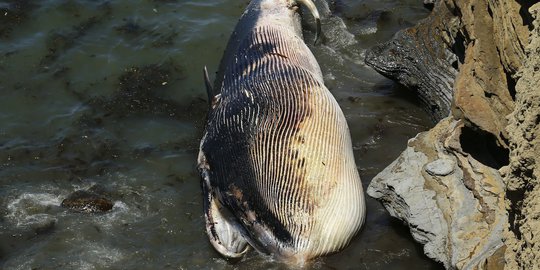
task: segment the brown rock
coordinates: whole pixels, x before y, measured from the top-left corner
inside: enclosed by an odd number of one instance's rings
[[[434,128],[410,141],[408,147],[396,161],[374,178],[367,193],[381,200],[390,213],[408,224],[415,239],[423,244],[427,256],[444,263],[449,269],[540,269],[540,187],[537,183],[540,175],[540,3],[534,1],[487,0],[442,0],[437,2],[429,20],[438,22],[431,17],[452,18],[451,24],[444,21],[427,26],[424,21],[411,29],[402,31],[411,35],[398,34],[390,43],[395,47],[408,47],[426,33],[438,33],[444,37],[446,49],[452,51],[459,60],[458,72],[452,85],[451,117],[442,121]],[[390,63],[407,72],[420,63],[425,55],[434,55],[428,46],[417,46],[419,60],[405,50],[405,55],[393,55],[391,61],[372,61],[372,63]],[[435,63],[432,68],[421,66],[429,78],[431,70],[445,70],[444,61]],[[419,75],[415,73],[400,74],[395,79],[416,82]],[[451,12],[453,17],[449,17],[445,9]],[[440,31],[445,26],[450,30]]]
[[[65,199],[62,201],[61,206],[78,212],[92,213],[101,212],[105,212],[111,210],[114,204],[113,202],[104,196],[94,192],[90,190],[77,190],[71,194]]]
[[[529,37],[529,43],[526,48],[526,55],[523,67],[519,73],[519,78],[516,88],[516,107],[512,114],[508,116],[509,122],[507,129],[510,136],[510,164],[507,169],[506,181],[508,186],[508,208],[510,216],[510,225],[506,233],[508,249],[506,253],[507,269],[540,269],[540,188],[538,184],[540,177],[540,2],[530,8],[531,13],[535,19],[534,24],[534,29]]]
[[[488,0],[488,11],[493,18],[494,27],[493,28],[493,33],[497,49],[500,55],[502,65],[507,73],[509,73],[513,78],[523,63],[525,56],[524,49],[527,43],[527,39],[529,32],[527,24],[530,24],[528,14],[523,14],[528,18],[521,16],[521,11],[522,7],[520,1]]]
[[[507,5],[510,10],[492,9],[487,1],[455,1],[454,3],[457,12],[461,13],[461,27],[460,31],[466,39],[465,61],[459,68],[459,72],[454,85],[455,93],[454,98],[455,110],[460,110],[454,116],[463,118],[472,125],[493,134],[498,138],[501,145],[506,146],[505,140],[507,137],[505,128],[507,124],[504,116],[508,115],[513,109],[513,103],[511,94],[508,88],[507,72],[511,75],[511,70],[505,71],[498,52],[497,42],[504,37],[498,37],[494,34],[506,34],[506,29],[495,32],[498,25],[502,23],[494,18],[505,18],[509,16],[493,15],[489,11],[519,14],[519,6]],[[506,55],[513,55],[512,59],[520,58],[510,52]],[[519,39],[512,41],[519,43]],[[517,65],[513,62],[510,66]]]

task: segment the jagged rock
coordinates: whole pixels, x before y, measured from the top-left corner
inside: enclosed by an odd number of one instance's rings
[[[62,201],[61,206],[70,209],[74,211],[81,212],[90,213],[105,212],[111,210],[114,204],[110,199],[106,198],[103,190],[98,186],[94,186],[87,190],[78,190],[69,195],[67,198]]]
[[[425,7],[430,8],[428,9],[432,9],[434,5],[437,1],[435,0],[424,0],[423,2]]]
[[[436,2],[432,15],[418,25],[400,32],[389,42],[374,48],[366,57],[366,62],[384,75],[418,91],[420,97],[429,104],[448,106],[451,116],[409,142],[408,147],[396,161],[374,178],[368,189],[368,194],[380,200],[391,214],[407,223],[415,239],[424,245],[425,253],[450,269],[540,269],[540,188],[537,184],[540,173],[540,27],[540,5],[535,1],[486,0],[441,0]],[[452,64],[458,70],[455,77],[446,76],[442,81],[436,75],[452,69]],[[432,110],[436,119],[444,115]],[[453,93],[450,103],[447,93]]]
[[[365,62],[382,74],[416,91],[436,121],[448,116],[452,107],[454,117],[465,119],[469,123],[495,135],[499,140],[500,144],[506,146],[506,124],[505,116],[513,110],[512,89],[515,82],[513,77],[523,61],[523,45],[528,34],[527,26],[522,23],[524,19],[520,15],[520,3],[506,0],[478,0],[474,1],[452,0],[436,1],[433,13],[414,27],[400,31],[388,42],[374,47],[366,53]]]
[[[517,2],[505,0],[477,0],[475,1],[450,1],[454,6],[455,12],[460,14],[461,27],[458,36],[463,36],[465,52],[463,64],[459,66],[459,73],[455,82],[454,109],[453,113],[454,117],[465,119],[468,123],[496,136],[500,145],[506,147],[507,134],[505,128],[507,124],[505,116],[513,110],[513,105],[511,88],[514,83],[512,77],[523,57],[523,50],[519,45],[526,37],[526,26],[516,24],[514,17],[519,15],[520,6]],[[517,48],[511,50],[506,48],[516,48],[507,44],[510,42],[515,43]],[[513,25],[517,30],[506,27],[507,24]],[[511,63],[501,64],[511,59]],[[505,66],[513,68],[505,71]],[[505,50],[504,54],[498,53]],[[514,39],[509,41],[509,37]],[[501,55],[506,56],[501,59]]]
[[[412,28],[405,29],[396,33],[392,40],[374,47],[367,51],[365,59],[366,64],[372,67],[383,75],[400,83],[418,92],[419,96],[432,116],[437,121],[449,115],[452,101],[453,91],[452,87],[457,73],[456,69],[458,58],[452,51],[456,31],[459,25],[457,19],[443,2],[438,1],[431,15]]]
[[[449,269],[472,269],[483,263],[503,246],[502,233],[507,223],[505,204],[505,192],[503,180],[497,170],[485,166],[460,148],[461,137],[464,126],[463,122],[448,118],[443,120],[434,128],[428,132],[422,133],[409,141],[407,149],[401,154],[399,158],[373,179],[366,193],[382,202],[391,215],[400,219],[407,223],[415,240],[423,244],[426,255],[433,259],[442,263]]]
[[[529,37],[529,43],[526,48],[526,55],[523,67],[520,71],[516,89],[516,104],[514,112],[509,116],[509,124],[507,128],[510,139],[510,164],[507,169],[507,175],[505,179],[508,185],[510,221],[510,226],[506,234],[508,248],[506,253],[507,269],[540,269],[540,188],[538,184],[540,177],[540,57],[540,4],[536,4],[529,9],[534,19],[534,29]]]

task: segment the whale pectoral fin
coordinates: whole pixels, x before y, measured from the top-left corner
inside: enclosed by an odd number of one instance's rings
[[[230,220],[231,216],[230,212],[226,209],[209,193],[207,196],[208,205],[205,209],[206,231],[211,243],[218,252],[222,255],[229,258],[241,258],[249,249],[249,245],[240,232],[238,225]]]
[[[206,232],[213,247],[223,256],[229,258],[240,258],[248,251],[250,247],[240,231],[241,227],[235,220],[234,216],[218,200],[210,184],[208,170],[199,164],[199,169],[201,170],[202,180],[202,186],[204,202],[203,204],[206,227]]]

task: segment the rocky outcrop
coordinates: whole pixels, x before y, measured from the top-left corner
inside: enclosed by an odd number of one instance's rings
[[[410,140],[401,156],[372,180],[367,193],[382,202],[390,214],[402,220],[409,226],[414,238],[424,245],[425,254],[442,263],[449,269],[536,269],[540,267],[540,246],[537,239],[540,234],[540,188],[536,185],[540,172],[540,89],[540,31],[539,4],[533,1],[487,0],[437,0],[431,15],[415,27],[401,31],[390,41],[374,48],[366,56],[366,63],[385,75],[415,90],[437,120],[450,113],[432,129]]]
[[[506,0],[494,0],[460,1],[456,0],[452,3],[462,23],[458,34],[463,36],[465,49],[464,62],[459,67],[459,73],[454,86],[455,93],[454,98],[455,107],[453,113],[454,117],[463,119],[482,130],[490,133],[496,136],[500,145],[506,148],[506,117],[513,109],[513,103],[512,99],[514,83],[512,78],[523,61],[524,53],[521,44],[525,43],[528,36],[527,26],[522,24],[522,20],[519,16],[520,6],[517,2]],[[511,41],[514,45],[508,45]]]
[[[506,182],[508,187],[510,226],[506,234],[507,246],[506,260],[510,269],[540,269],[540,187],[538,183],[540,178],[540,4],[536,4],[529,10],[534,17],[534,29],[530,36],[530,42],[527,47],[525,61],[523,66],[518,74],[518,80],[516,88],[516,104],[514,112],[509,116],[509,123],[507,130],[509,135],[510,155],[510,164],[507,170]]]
[[[428,112],[438,121],[449,115],[453,92],[452,88],[457,72],[453,65],[457,65],[458,58],[451,50],[453,42],[453,32],[457,31],[458,25],[458,20],[445,5],[440,4],[435,7],[435,11],[427,18],[421,21],[416,27],[397,32],[392,40],[374,47],[366,53],[365,62],[379,72],[385,76],[398,81],[402,84],[417,91]]]
[[[405,221],[409,226],[414,239],[423,244],[426,255],[442,263],[448,268],[469,269],[484,262],[503,246],[501,236],[507,223],[505,208],[504,186],[502,178],[497,170],[484,165],[463,150],[460,142],[469,130],[461,120],[446,118],[430,131],[420,134],[409,141],[407,149],[401,154],[399,158],[373,179],[367,191],[369,195],[381,201],[391,215]]]

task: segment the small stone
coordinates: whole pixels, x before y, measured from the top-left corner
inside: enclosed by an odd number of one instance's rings
[[[455,166],[455,162],[449,159],[438,159],[426,165],[425,168],[426,172],[427,172],[432,175],[441,176],[446,176],[452,174],[454,171]]]

